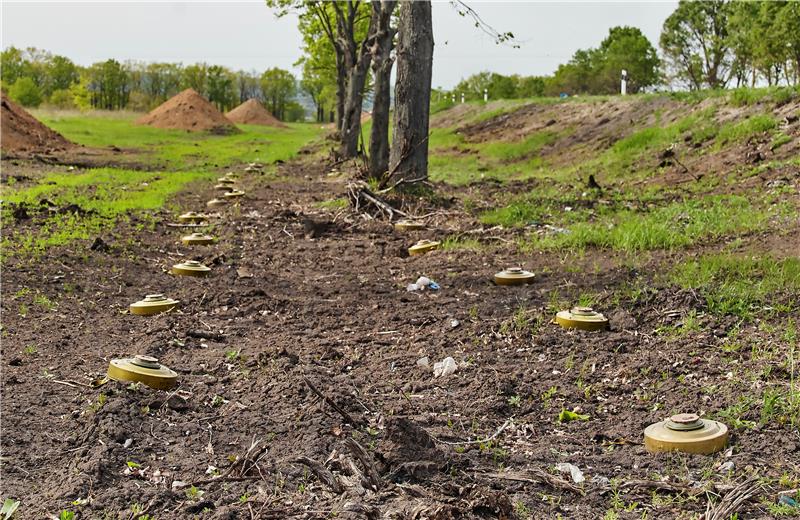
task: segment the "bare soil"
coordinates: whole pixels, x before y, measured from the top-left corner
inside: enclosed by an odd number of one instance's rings
[[[765,334],[757,324],[710,316],[701,295],[671,287],[648,291],[638,304],[614,296],[620,287],[639,282],[652,285],[655,268],[640,270],[614,255],[597,251],[585,257],[522,253],[502,242],[478,251],[441,251],[410,258],[405,249],[417,240],[476,229],[475,219],[451,202],[478,189],[443,187],[427,232],[397,233],[389,224],[314,205],[343,194],[344,185],[313,160],[282,165],[277,178],[246,176],[247,199],[223,211],[214,229],[217,245],[189,249],[178,240],[187,230],[167,226],[176,215],[158,212],[154,229],[136,218],[101,237],[105,245],[91,249],[88,242],[50,252],[39,262],[11,259],[4,266],[2,368],[2,495],[21,499],[20,518],[41,518],[65,508],[89,518],[136,518],[143,512],[158,518],[428,518],[600,518],[617,500],[648,505],[619,512],[619,518],[675,518],[705,511],[708,493],[724,495],[738,476],[800,474],[800,440],[793,431],[773,425],[733,430],[730,452],[709,456],[647,454],[641,443],[644,426],[677,411],[715,411],[736,403],[741,390],[727,375],[730,368],[780,371],[782,365],[752,358],[748,349],[719,356],[727,331],[740,326],[742,338],[756,342]],[[110,359],[141,353],[155,356],[180,374],[180,387],[169,393],[102,380]],[[597,294],[599,309],[611,317],[613,330],[598,333],[566,332],[552,323],[554,291],[573,303],[580,294]],[[131,316],[127,305],[154,291],[182,300],[178,311],[152,317]],[[491,275],[512,264],[537,272],[536,282],[523,288],[494,286]],[[659,326],[678,324],[692,310],[698,314],[702,331],[687,337],[665,338],[654,333]],[[214,268],[207,280],[167,275],[171,264],[194,258]],[[182,208],[200,210],[215,193],[204,183],[179,197]],[[427,356],[431,365],[451,355],[459,365],[455,374],[440,379],[418,361]],[[58,303],[54,310],[28,303],[26,317],[19,313],[25,287]],[[579,466],[588,480],[578,487],[552,468],[563,461]],[[407,292],[405,287],[424,274],[442,285],[439,291]],[[742,506],[739,518],[769,518],[762,505],[752,500]],[[557,422],[563,407],[591,416],[588,421]],[[758,420],[758,410],[744,410],[742,419]],[[769,237],[755,235],[745,239],[766,244]],[[713,398],[701,389],[719,384]],[[719,468],[732,461],[732,475]],[[704,244],[709,251],[726,245]]]
[[[225,117],[215,106],[194,90],[190,88],[179,93],[137,120],[137,124],[153,126],[158,128],[177,129],[191,131],[206,131],[218,134],[226,134],[235,133],[239,131],[232,122]]]
[[[285,128],[286,126],[267,110],[261,102],[254,98],[246,101],[224,115],[231,121],[238,124],[252,124]]]
[[[78,146],[37,120],[23,108],[7,97],[3,92],[0,104],[0,113],[2,118],[0,122],[2,129],[0,143],[4,157],[8,158],[65,151]]]

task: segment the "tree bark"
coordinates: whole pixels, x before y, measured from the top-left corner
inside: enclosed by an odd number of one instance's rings
[[[391,17],[397,2],[383,0],[379,2],[372,2],[373,10],[379,9],[375,38],[371,48],[374,83],[374,95],[369,150],[369,176],[379,180],[387,174],[389,161],[389,146],[388,135],[391,89],[390,81],[392,68],[394,60],[391,55],[396,31],[391,26]]]
[[[427,179],[428,155],[428,138],[433,50],[434,43],[432,28],[431,5],[430,0],[401,2],[398,28],[399,36],[397,51],[397,76],[395,90],[394,133],[390,161],[392,177],[402,181],[415,182]]]
[[[346,86],[341,127],[340,146],[340,156],[345,159],[355,157],[358,152],[358,141],[360,136],[363,93],[366,80],[371,61],[370,44],[377,25],[377,17],[374,8],[371,16],[367,36],[359,47],[355,39],[355,21],[357,14],[357,3],[348,2],[348,14],[339,16],[344,23],[340,32],[344,54],[344,64],[347,71]],[[333,5],[338,9],[337,3]]]

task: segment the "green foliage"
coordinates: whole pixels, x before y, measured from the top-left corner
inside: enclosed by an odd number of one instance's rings
[[[0,519],[5,520],[10,520],[13,516],[15,512],[18,508],[21,502],[10,498],[6,498],[3,503],[2,508],[0,508]]]
[[[24,107],[38,107],[41,103],[43,98],[39,87],[35,84],[34,80],[28,77],[22,77],[13,84],[9,90],[9,97]]]
[[[725,254],[713,254],[682,262],[675,267],[669,275],[669,280],[677,285],[696,290],[705,297],[709,311],[719,314],[731,314],[748,318],[760,309],[766,308],[788,310],[800,300],[800,259],[793,258],[777,259],[763,255],[748,257]]]
[[[574,421],[587,421],[590,419],[590,415],[586,414],[581,414],[577,412],[563,408],[559,414],[558,418],[558,422],[562,423]]]
[[[287,103],[296,95],[296,88],[294,76],[288,71],[278,68],[271,68],[264,72],[261,77],[260,82],[261,88],[268,108],[278,119],[285,120],[286,116]]]
[[[546,90],[547,94],[556,95],[562,92],[572,94],[613,94],[619,92],[621,71],[626,70],[628,74],[628,91],[632,93],[640,92],[644,88],[658,83],[660,61],[653,46],[637,27],[612,27],[598,49],[577,50],[568,64],[560,64]]]
[[[728,19],[732,5],[724,0],[709,0],[701,2],[681,0],[677,8],[664,23],[660,39],[660,45],[669,65],[674,78],[685,83],[692,89],[699,89],[705,86],[712,88],[723,88],[727,82],[731,64],[728,56],[730,45],[728,38]]]

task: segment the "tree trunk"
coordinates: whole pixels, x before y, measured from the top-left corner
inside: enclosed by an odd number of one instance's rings
[[[428,138],[433,50],[434,43],[432,29],[431,2],[428,0],[401,2],[398,28],[399,36],[397,51],[397,75],[395,91],[394,132],[390,161],[392,177],[409,182],[417,182],[427,179],[428,153]]]
[[[347,73],[344,66],[343,58],[338,52],[336,57],[337,71],[337,79],[336,102],[336,119],[335,119],[337,130],[341,132],[344,119],[344,107],[345,91],[346,77]]]
[[[363,94],[367,73],[371,59],[369,53],[360,53],[356,66],[351,69],[348,76],[341,137],[340,152],[342,158],[348,158],[355,157],[358,152],[358,139],[360,135],[361,126],[360,121],[362,112]]]
[[[373,3],[373,9],[379,9],[378,24],[374,42],[371,49],[372,57],[372,67],[374,79],[374,94],[371,129],[369,147],[369,176],[380,180],[388,172],[389,154],[388,128],[389,124],[390,100],[391,88],[390,81],[393,59],[391,55],[396,31],[390,27],[391,17],[397,1],[382,1]]]
[[[342,158],[351,158],[357,156],[361,125],[361,118],[364,88],[372,56],[370,50],[371,42],[377,29],[379,10],[373,9],[371,16],[367,36],[359,47],[356,42],[352,20],[350,24],[350,31],[343,43],[345,50],[344,61],[347,72],[347,76],[340,141],[340,154]],[[348,18],[354,18],[355,14],[354,10],[348,13]]]

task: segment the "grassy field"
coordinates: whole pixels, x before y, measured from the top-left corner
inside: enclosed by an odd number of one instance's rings
[[[37,114],[45,123],[76,143],[95,148],[117,147],[127,151],[121,162],[132,162],[136,169],[108,167],[72,171],[63,166],[55,166],[40,174],[33,185],[19,186],[11,178],[2,185],[0,194],[5,203],[2,217],[5,230],[2,240],[2,257],[15,256],[37,258],[49,247],[65,245],[77,240],[94,238],[134,213],[145,221],[149,212],[169,206],[171,198],[194,182],[212,179],[226,168],[237,164],[260,162],[268,166],[277,161],[285,161],[296,155],[299,149],[323,134],[318,125],[292,124],[287,130],[254,125],[241,125],[242,133],[225,136],[153,128],[134,124],[135,114],[101,112],[85,114],[75,113],[41,112]],[[37,206],[43,198],[55,207],[78,206],[82,214],[79,218],[73,212],[57,213],[38,221],[36,227],[14,227],[10,205]]]

